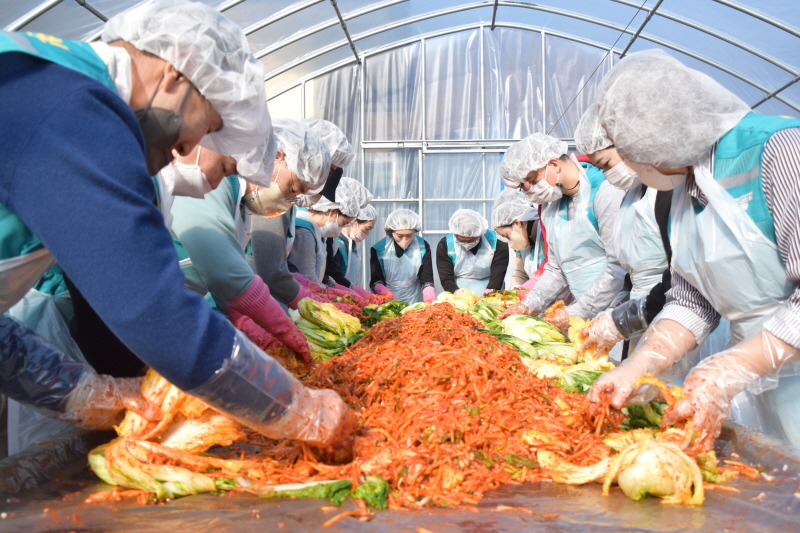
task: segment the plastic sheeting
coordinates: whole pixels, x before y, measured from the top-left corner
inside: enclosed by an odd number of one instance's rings
[[[371,522],[363,523],[349,517],[326,529],[332,531],[409,533],[424,528],[434,532],[508,533],[524,530],[545,530],[549,532],[600,531],[718,532],[795,531],[800,501],[797,494],[800,471],[800,451],[734,425],[726,425],[717,448],[722,458],[736,457],[745,462],[762,465],[773,480],[738,480],[726,485],[740,492],[707,491],[705,505],[695,508],[678,505],[663,505],[654,497],[634,503],[615,488],[608,497],[602,496],[600,485],[574,486],[546,483],[506,486],[488,493],[476,508],[377,512]],[[99,481],[84,465],[86,451],[103,440],[95,433],[58,441],[22,458],[8,459],[0,463],[0,509],[7,514],[0,522],[0,528],[6,531],[120,531],[133,529],[143,532],[179,531],[186,533],[235,530],[240,533],[271,531],[319,531],[321,525],[337,513],[356,508],[352,501],[346,501],[338,511],[321,511],[330,503],[318,500],[263,500],[255,497],[202,495],[183,498],[158,506],[139,506],[131,502],[92,504],[81,503],[89,494],[110,488]],[[498,506],[517,507],[525,510],[498,510]]]

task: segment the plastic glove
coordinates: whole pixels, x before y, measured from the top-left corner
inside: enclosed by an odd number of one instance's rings
[[[368,291],[355,284],[352,284],[350,288],[354,291],[365,300],[369,300],[371,299],[373,295]]]
[[[121,421],[125,409],[129,409],[135,412],[147,420],[157,420],[161,418],[161,412],[158,406],[147,401],[142,395],[140,391],[143,378],[114,378],[110,376],[96,374],[92,371],[86,371],[80,379],[72,392],[67,396],[64,411],[57,418],[66,421],[73,422],[86,429],[110,429]]]
[[[510,307],[498,316],[498,319],[503,319],[513,315],[528,315],[528,307],[523,303],[521,302],[511,307]]]
[[[695,337],[690,331],[675,321],[663,319],[656,322],[647,330],[635,352],[618,367],[600,376],[588,393],[589,401],[598,402],[609,396],[612,405],[618,409],[623,407],[633,392],[636,379],[649,372],[656,376],[667,370],[677,361],[696,346]]]
[[[297,354],[302,361],[311,361],[310,350],[306,338],[282,309],[280,305],[270,294],[269,289],[258,275],[254,275],[249,287],[244,293],[227,302],[227,308],[226,313],[239,313],[250,317],[258,325],[273,335],[288,348]]]
[[[714,441],[720,433],[722,422],[728,417],[730,404],[735,396],[749,386],[753,385],[759,378],[778,370],[786,364],[800,359],[800,349],[790,345],[768,332],[763,330],[755,336],[730,349],[709,357],[699,363],[688,375],[684,383],[685,397],[664,414],[663,422],[664,428],[682,420],[691,420],[695,429],[701,432],[699,446],[705,450],[712,449]]]
[[[584,340],[578,352],[583,353],[591,347],[595,347],[597,351],[611,350],[619,341],[624,340],[623,335],[619,332],[613,319],[611,310],[606,310],[595,317],[591,324],[580,331],[579,337]]]
[[[376,293],[383,296],[388,296],[390,300],[396,300],[395,296],[388,288],[381,284],[376,284],[374,287]]]
[[[423,299],[425,303],[430,303],[434,301],[436,297],[435,288],[432,286],[426,286],[422,291],[423,295]]]
[[[568,310],[563,307],[561,307],[553,311],[552,317],[545,317],[544,320],[548,322],[552,325],[560,329],[564,333],[568,332],[569,326],[569,320],[570,316]]]
[[[295,439],[323,447],[336,445],[349,437],[356,425],[355,415],[334,391],[308,389],[272,358],[260,350],[238,330],[234,338],[230,355],[205,383],[185,392],[200,399],[240,423],[272,439]]]

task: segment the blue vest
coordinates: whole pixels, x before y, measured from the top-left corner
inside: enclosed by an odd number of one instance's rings
[[[587,163],[581,162],[579,163],[584,170],[591,185],[591,192],[587,208],[587,215],[590,222],[599,234],[599,225],[595,214],[594,205],[594,199],[601,185],[605,181],[605,177],[601,170]],[[560,201],[558,215],[561,219],[568,220],[568,196],[563,196]]]
[[[749,113],[732,129],[719,140],[715,151],[714,164],[714,178],[740,204],[766,237],[776,243],[773,217],[769,211],[763,188],[761,163],[765,144],[773,134],[782,129],[800,127],[800,120],[789,118]]]
[[[342,275],[345,275],[347,271],[349,263],[349,255],[346,251],[347,247],[347,243],[345,241],[342,237],[338,237],[336,240],[338,244],[336,255],[337,255],[340,267],[340,271]],[[356,249],[354,246],[353,253],[356,253]]]
[[[82,73],[98,81],[117,94],[117,90],[105,64],[88,44],[83,42],[64,40],[41,33],[27,32],[0,32],[0,53],[15,52],[25,53],[30,55]],[[43,248],[42,243],[22,221],[4,206],[0,205],[0,259],[7,259],[27,254]],[[55,264],[34,288],[52,295],[66,290],[62,269]]]
[[[454,234],[451,233],[446,236],[447,254],[455,267],[456,258],[455,241]],[[489,243],[492,250],[496,250],[497,236],[495,232],[491,230],[489,230],[482,236],[486,238]],[[480,248],[482,240],[478,240],[478,245],[475,249],[477,252]]]

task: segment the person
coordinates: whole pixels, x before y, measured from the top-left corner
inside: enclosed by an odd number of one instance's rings
[[[542,205],[542,218],[548,231],[547,238],[549,252],[548,261],[542,276],[521,303],[505,311],[501,316],[516,314],[537,315],[546,309],[565,288],[569,288],[575,300],[565,309],[560,309],[553,322],[562,329],[568,328],[568,316],[591,318],[609,306],[621,290],[625,273],[614,254],[614,234],[619,214],[619,206],[623,193],[607,182],[601,171],[587,163],[580,163],[573,157],[567,157],[567,144],[549,135],[536,133],[511,146],[504,157],[500,167],[501,178],[507,187],[515,187],[524,191],[529,200]]]
[[[347,182],[343,179],[335,191],[335,202],[323,197],[310,208],[298,208],[295,226],[295,240],[291,251],[288,256],[289,263],[295,267],[300,275],[314,282],[327,285],[325,276],[327,255],[326,239],[334,240],[339,237],[344,226],[353,222],[358,214],[362,202],[359,196],[365,190],[361,184],[354,180]],[[346,289],[340,285],[337,289]],[[332,287],[336,282],[330,281]]]
[[[529,202],[523,193],[517,189],[503,189],[494,202],[492,213],[492,224],[499,240],[504,241],[515,253],[515,264],[511,279],[512,287],[528,290],[534,287],[544,269],[547,260],[546,251],[546,238],[539,217],[539,208]]]
[[[240,159],[243,170],[237,175],[230,175],[218,187],[203,198],[179,197],[174,199],[172,231],[179,258],[184,262],[183,268],[188,281],[192,280],[202,294],[209,293],[217,308],[226,314],[232,323],[264,350],[286,346],[306,365],[312,364],[307,340],[272,296],[268,287],[253,271],[245,256],[250,240],[250,222],[252,215],[241,199],[258,188],[252,182],[263,182],[261,175],[268,172],[272,181],[294,181],[296,177],[282,177],[281,173],[289,173],[288,168],[295,168],[323,175],[327,173],[327,150],[319,139],[312,135],[305,138],[310,145],[290,152],[305,159],[287,164],[286,153],[277,150],[277,144],[272,138],[264,142],[265,148],[257,150]],[[280,122],[276,120],[275,131],[282,132]],[[256,208],[257,203],[251,202],[249,206]]]
[[[204,146],[226,155],[246,152],[262,142],[271,131],[263,85],[263,67],[250,55],[247,41],[240,28],[210,7],[200,3],[171,0],[161,0],[137,6],[111,18],[103,29],[102,43],[86,44],[34,33],[5,33],[0,36],[0,116],[7,126],[2,145],[15,156],[0,163],[0,216],[3,220],[0,312],[16,302],[56,260],[107,326],[140,359],[172,383],[239,422],[273,438],[294,438],[328,446],[345,438],[352,428],[352,413],[333,391],[310,391],[221,317],[213,312],[200,296],[185,288],[172,242],[157,206],[152,176],[172,159],[173,148],[184,157],[202,140]]]
[[[664,415],[665,425],[688,419],[701,433],[701,445],[711,447],[728,413],[730,402],[746,389],[761,395],[752,397],[754,409],[760,413],[766,434],[800,445],[798,357],[800,352],[800,264],[794,251],[800,242],[800,222],[796,207],[800,198],[796,169],[800,166],[800,120],[756,114],[739,98],[706,75],[689,68],[660,50],[649,50],[630,55],[610,71],[597,97],[599,121],[622,157],[645,185],[661,190],[673,190],[670,228],[672,283],[665,307],[647,330],[638,348],[622,365],[601,378],[590,391],[592,401],[608,398],[619,407],[632,395],[636,378],[647,371],[659,375],[680,360],[715,328],[721,315],[731,321],[731,347],[702,361],[689,372],[684,383],[685,397]]]
[[[365,240],[375,225],[377,217],[377,211],[369,202],[360,209],[355,221],[343,228],[342,233],[335,241],[331,240],[327,241],[327,251],[326,274],[337,283],[354,291],[363,298],[370,299],[373,294],[358,285],[355,281],[361,280],[361,267],[357,244]]]
[[[426,240],[417,234],[421,229],[421,221],[419,215],[409,209],[400,209],[394,211],[388,216],[384,225],[386,236],[371,247],[370,254],[371,275],[370,284],[372,291],[378,294],[386,295],[411,304],[423,301],[430,303],[436,298],[430,247]]]
[[[145,365],[104,323],[69,277],[61,275],[69,294],[73,312],[69,325],[70,333],[84,357],[97,372],[116,377],[133,377],[141,375]],[[233,157],[221,155],[198,145],[182,159],[194,161],[194,165],[182,163],[180,154],[174,151],[175,161],[162,168],[154,178],[156,201],[167,228],[171,228],[172,220],[171,209],[175,195],[187,195],[201,198],[207,188],[216,189],[227,174],[235,173],[236,161]],[[179,264],[187,280],[187,286],[200,292],[199,287],[205,287],[188,259],[182,259]]]
[[[592,164],[603,171],[607,181],[625,193],[620,209],[620,216],[616,234],[616,255],[628,275],[623,290],[629,293],[628,301],[598,314],[582,334],[586,337],[582,349],[593,347],[609,350],[622,341],[629,341],[628,350],[624,350],[623,357],[636,343],[648,325],[663,308],[670,285],[669,263],[671,255],[667,228],[672,192],[668,191],[659,191],[642,184],[635,173],[624,162],[598,122],[597,106],[591,106],[584,114],[579,122],[574,135],[577,148],[588,157]]]
[[[284,124],[293,126],[285,131],[299,137],[311,133],[323,138],[330,157],[330,170],[325,180],[304,183],[302,194],[296,194],[287,187],[282,188],[284,195],[282,202],[269,210],[262,210],[259,216],[253,218],[251,226],[251,240],[254,270],[266,283],[277,300],[289,308],[296,309],[298,302],[304,298],[310,298],[318,301],[329,302],[328,289],[322,289],[317,281],[310,280],[298,273],[296,268],[289,265],[288,258],[295,242],[297,206],[311,207],[323,197],[332,202],[336,201],[335,192],[342,174],[337,170],[348,164],[355,154],[341,131],[328,121],[288,121]],[[352,307],[333,303],[342,311],[353,313]],[[335,297],[333,290],[330,297]]]
[[[454,292],[460,288],[467,288],[479,296],[489,292],[502,289],[508,265],[508,245],[502,241],[498,242],[497,233],[488,230],[488,221],[475,211],[467,209],[459,209],[451,217],[448,224],[451,233],[442,238],[437,247],[437,266],[442,287],[445,291]]]

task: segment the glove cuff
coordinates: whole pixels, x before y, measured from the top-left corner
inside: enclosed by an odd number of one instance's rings
[[[620,334],[626,339],[637,333],[643,332],[647,329],[648,325],[645,312],[646,301],[646,297],[634,300],[630,300],[614,308],[611,314],[613,320]]]

